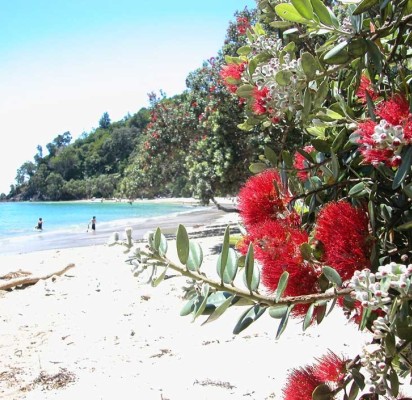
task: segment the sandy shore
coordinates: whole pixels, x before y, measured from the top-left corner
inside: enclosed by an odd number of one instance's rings
[[[188,206],[187,210],[166,218],[162,217],[132,218],[107,222],[98,221],[97,230],[94,232],[84,230],[78,231],[70,231],[66,230],[50,232],[46,230],[29,236],[0,238],[0,242],[1,254],[13,254],[26,253],[44,250],[92,246],[106,243],[108,238],[114,232],[123,232],[126,225],[132,227],[136,239],[142,238],[147,231],[159,226],[166,232],[175,232],[177,221],[188,226],[208,224],[225,213],[219,210],[214,205],[204,206],[200,206],[197,200],[189,198],[161,198],[163,199],[145,200],[134,200],[135,203],[143,202],[176,204]],[[228,198],[218,198],[219,204],[225,207],[234,208],[234,202]]]
[[[231,333],[244,308],[229,309],[218,321],[201,326],[206,317],[200,317],[193,323],[191,317],[180,317],[179,312],[184,304],[181,287],[186,283],[184,278],[176,277],[168,279],[155,288],[145,284],[144,277],[134,278],[122,246],[110,247],[101,243],[83,247],[67,248],[12,255],[3,255],[0,259],[0,274],[20,270],[43,274],[61,269],[70,263],[76,265],[63,276],[43,281],[24,289],[0,293],[1,308],[0,351],[0,397],[6,399],[72,400],[77,398],[92,400],[105,399],[174,400],[279,399],[288,370],[313,361],[313,357],[320,357],[329,349],[351,357],[358,353],[368,335],[359,332],[355,326],[347,323],[339,309],[335,311],[320,325],[303,332],[300,322],[292,320],[279,340],[275,340],[278,321],[265,315],[236,337]],[[236,223],[236,214],[215,217],[206,224],[192,228],[205,253],[204,271],[213,274],[224,227],[227,223]],[[208,227],[220,236],[201,237]],[[171,244],[171,257],[177,259]]]

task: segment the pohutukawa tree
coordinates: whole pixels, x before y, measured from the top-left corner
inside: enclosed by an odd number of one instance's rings
[[[167,241],[159,228],[150,236],[148,247],[136,253],[136,269],[153,267],[153,285],[161,281],[168,267],[193,280],[193,287],[181,315],[209,315],[207,321],[213,321],[236,304],[248,304],[233,331],[239,333],[265,313],[280,320],[277,337],[284,331],[289,318],[300,318],[304,329],[321,322],[333,307],[339,307],[359,328],[371,331],[371,343],[366,343],[361,354],[343,358],[330,351],[312,364],[297,368],[290,374],[283,392],[284,400],[327,399],[401,399],[411,377],[412,359],[412,298],[411,277],[412,223],[411,202],[412,196],[411,167],[412,153],[411,72],[412,1],[358,0],[337,2],[333,10],[319,0],[293,0],[289,3],[261,0],[259,4],[261,17],[275,29],[268,34],[259,23],[252,26],[240,20],[248,42],[237,50],[237,56],[227,56],[220,74],[233,96],[238,96],[245,109],[245,121],[240,125],[243,130],[272,127],[283,131],[282,141],[292,132],[300,132],[301,144],[293,153],[284,150],[279,153],[268,147],[251,169],[255,173],[239,192],[239,209],[245,232],[235,247],[231,246],[230,229],[226,229],[217,265],[217,279],[201,273],[202,255],[201,246],[189,240],[185,227],[178,226],[176,239],[179,264],[167,259]]]

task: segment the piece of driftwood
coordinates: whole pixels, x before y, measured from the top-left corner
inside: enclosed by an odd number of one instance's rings
[[[64,274],[69,270],[75,266],[75,264],[71,263],[61,270],[42,276],[35,276],[31,275],[7,280],[7,281],[3,282],[2,283],[0,279],[0,290],[7,290],[13,288],[17,286],[25,285],[32,285],[36,283],[40,280],[45,280],[50,278],[54,276],[60,276]]]

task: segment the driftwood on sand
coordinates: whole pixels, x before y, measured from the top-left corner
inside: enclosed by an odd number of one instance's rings
[[[8,276],[13,276],[14,274],[8,274],[0,279],[0,290],[6,290],[11,289],[18,286],[23,286],[32,285],[36,283],[40,280],[45,280],[50,278],[54,276],[60,276],[64,274],[69,270],[75,266],[75,264],[71,263],[64,268],[58,271],[53,272],[43,276],[28,274],[26,272],[19,274],[15,274],[21,276],[11,278],[13,279],[8,278]]]

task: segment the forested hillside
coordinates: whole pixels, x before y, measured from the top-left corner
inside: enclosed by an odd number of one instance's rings
[[[116,122],[112,122],[107,112],[103,113],[97,129],[83,135],[73,142],[70,131],[57,135],[53,141],[46,145],[47,155],[39,145],[33,160],[25,162],[17,171],[16,183],[5,198],[11,200],[70,200],[97,197],[122,197],[133,198],[163,196],[193,196],[207,202],[213,197],[237,193],[239,187],[250,174],[248,167],[262,152],[262,147],[267,143],[273,148],[288,145],[279,139],[279,133],[273,125],[260,129],[244,124],[245,102],[234,95],[233,89],[236,77],[224,67],[225,58],[237,56],[237,50],[246,44],[246,29],[257,20],[256,11],[247,9],[235,13],[235,20],[229,23],[224,44],[216,56],[204,62],[203,66],[190,73],[186,81],[187,89],[182,93],[170,98],[163,94],[149,94],[149,106]]]

